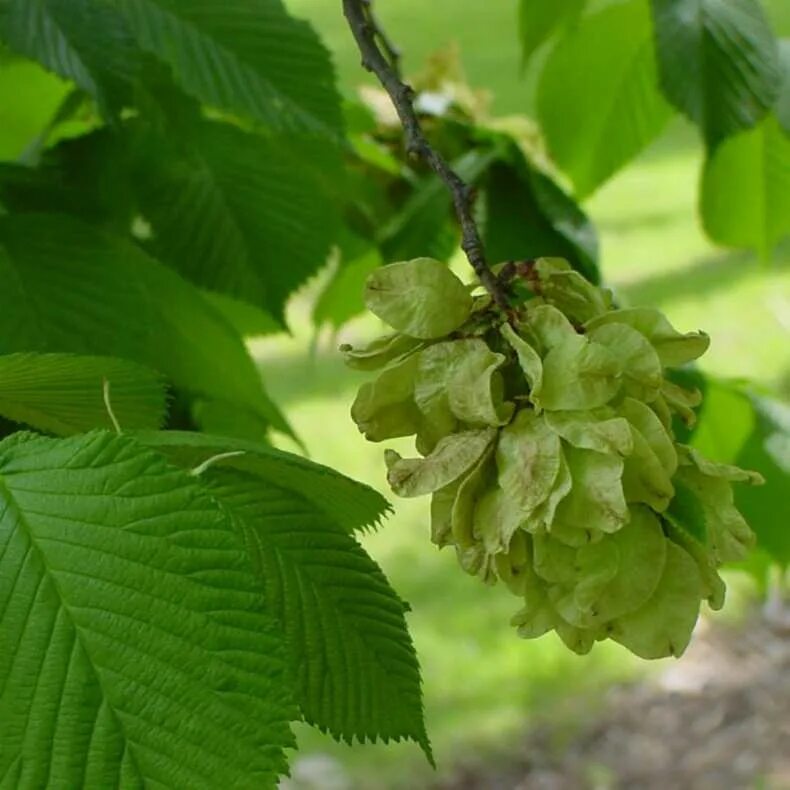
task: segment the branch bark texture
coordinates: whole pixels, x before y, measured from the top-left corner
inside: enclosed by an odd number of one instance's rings
[[[505,291],[489,267],[485,257],[484,246],[473,213],[473,191],[449,165],[442,155],[431,146],[423,131],[413,104],[414,90],[401,79],[399,71],[399,52],[377,24],[372,12],[371,0],[343,0],[344,13],[362,57],[362,66],[376,76],[390,97],[404,128],[407,151],[422,158],[446,185],[451,194],[455,211],[461,227],[462,235],[461,247],[480,282],[490,294],[498,307],[507,313],[509,309]]]

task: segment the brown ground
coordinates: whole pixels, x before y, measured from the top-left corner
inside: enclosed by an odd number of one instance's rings
[[[588,723],[569,728],[555,724],[534,728],[510,762],[502,767],[462,765],[453,779],[438,786],[437,790],[717,790],[790,790],[790,629],[756,616],[746,627],[702,626],[683,660],[650,681],[612,689],[602,709],[590,714]]]

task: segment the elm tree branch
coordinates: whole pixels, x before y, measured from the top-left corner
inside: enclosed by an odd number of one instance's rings
[[[446,185],[451,194],[456,214],[462,230],[462,248],[480,282],[490,294],[499,308],[508,313],[509,307],[505,291],[487,264],[483,243],[472,212],[473,195],[472,190],[429,143],[423,131],[413,105],[414,90],[401,79],[398,72],[399,56],[396,49],[381,31],[372,15],[371,0],[343,0],[344,13],[362,56],[362,66],[376,76],[392,100],[405,132],[407,148],[409,152],[422,158]]]

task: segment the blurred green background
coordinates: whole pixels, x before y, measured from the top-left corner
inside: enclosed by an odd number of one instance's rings
[[[553,634],[531,643],[517,639],[507,622],[514,611],[513,597],[500,588],[486,588],[458,571],[453,553],[437,551],[428,538],[428,500],[397,500],[393,517],[363,541],[398,591],[413,606],[409,621],[423,671],[428,729],[434,743],[441,776],[463,755],[492,760],[506,758],[520,732],[545,717],[576,719],[580,710],[593,710],[606,684],[661,670],[668,662],[647,666],[612,643],[599,644],[588,657],[573,656]],[[771,261],[714,248],[699,228],[696,207],[702,152],[695,130],[677,120],[653,146],[584,204],[601,234],[603,275],[623,303],[659,306],[682,331],[704,328],[712,335],[712,347],[701,363],[705,370],[726,376],[747,376],[790,392],[790,249],[785,245]],[[315,336],[309,317],[311,288],[294,299],[288,314],[293,336],[257,341],[254,349],[273,397],[283,406],[314,458],[385,491],[383,447],[366,443],[351,424],[347,410],[362,377],[345,369],[335,347],[341,342],[362,342],[383,330],[373,318],[355,320],[337,336]],[[475,0],[379,0],[377,15],[403,51],[405,73],[419,73],[428,54],[457,42],[470,85],[490,91],[495,115],[529,113],[531,87],[521,78],[515,2],[480,3]],[[316,753],[328,755],[338,763],[316,763],[324,787],[415,788],[431,782],[431,773],[415,745],[342,747],[306,728],[299,731],[302,763]],[[334,51],[343,89],[352,95],[360,83],[368,83],[338,6],[325,0],[287,0],[292,12],[310,20]],[[718,617],[736,617],[740,593],[749,592],[747,577],[731,572],[730,603]],[[768,5],[778,34],[790,35],[790,2],[773,0]]]

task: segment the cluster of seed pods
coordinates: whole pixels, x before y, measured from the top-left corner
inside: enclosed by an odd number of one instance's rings
[[[704,598],[716,609],[723,604],[725,589],[718,570],[722,563],[742,558],[754,537],[733,502],[732,482],[759,482],[759,475],[709,461],[675,438],[675,426],[692,423],[702,395],[679,386],[668,373],[699,358],[709,345],[704,333],[679,334],[659,310],[613,308],[610,292],[592,285],[562,259],[541,259],[521,267],[513,284],[513,310],[506,316],[438,261],[424,258],[383,267],[370,275],[365,292],[367,307],[395,331],[363,348],[343,347],[348,365],[378,374],[359,389],[351,416],[369,441],[415,435],[417,458],[403,458],[392,450],[385,452],[390,488],[403,498],[431,495],[431,538],[440,547],[453,546],[462,569],[490,584],[500,580],[523,602],[512,621],[521,637],[538,637],[553,629],[574,652],[587,653],[596,641],[612,638],[645,659],[681,654],[686,647]]]

